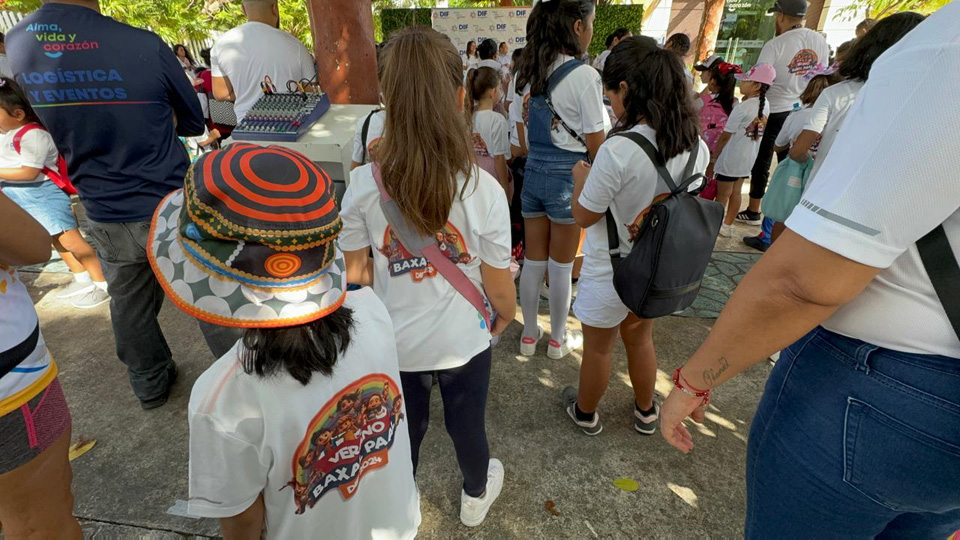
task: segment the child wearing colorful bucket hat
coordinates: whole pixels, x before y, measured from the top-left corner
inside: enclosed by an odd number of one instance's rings
[[[336,241],[342,227],[330,177],[302,155],[287,149],[238,143],[202,156],[191,168],[182,188],[166,197],[157,208],[151,227],[148,258],[166,293],[181,310],[210,323],[244,329],[243,339],[201,375],[193,389],[188,410],[190,427],[190,515],[220,519],[225,537],[232,531],[260,529],[266,522],[268,538],[308,538],[321,528],[332,537],[371,537],[375,531],[391,530],[390,538],[414,538],[420,521],[419,498],[414,481],[396,349],[392,324],[384,306],[370,288],[347,294],[344,260]]]
[[[733,236],[733,224],[741,205],[741,188],[746,177],[750,176],[752,167],[760,151],[760,147],[770,108],[766,100],[766,94],[776,78],[776,70],[772,64],[761,63],[754,66],[745,73],[733,75],[741,84],[742,101],[734,106],[724,128],[724,132],[717,141],[708,175],[714,174],[717,181],[717,192],[716,201],[726,206],[727,210],[720,232],[720,236],[729,237]]]

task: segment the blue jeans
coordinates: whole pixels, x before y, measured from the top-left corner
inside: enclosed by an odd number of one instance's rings
[[[784,350],[770,377],[752,425],[748,445],[746,538],[946,538],[960,527],[960,359],[892,351],[818,328]]]

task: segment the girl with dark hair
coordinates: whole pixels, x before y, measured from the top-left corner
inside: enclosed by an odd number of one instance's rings
[[[465,71],[476,68],[478,65],[480,60],[478,52],[478,46],[475,40],[471,40],[467,43],[465,52],[462,57],[463,69]]]
[[[807,160],[811,149],[819,140],[818,157],[815,161],[808,182],[813,182],[821,165],[825,160],[849,111],[867,80],[874,61],[924,20],[925,16],[911,12],[903,12],[892,15],[881,20],[853,44],[841,63],[838,72],[846,80],[823,91],[811,110],[810,116],[803,128],[802,132],[791,147],[790,156],[794,161],[801,162]]]
[[[734,106],[738,101],[734,94],[736,87],[735,75],[741,72],[740,66],[718,60],[705,70],[707,87],[704,93],[697,101],[700,105],[699,116],[702,136],[714,158],[719,154],[715,150]],[[716,198],[717,188],[717,180],[711,176],[707,181],[707,186],[701,193],[701,197],[712,199]]]
[[[623,40],[632,36],[632,32],[628,28],[622,27],[617,29],[607,36],[605,43],[605,50],[600,53],[593,62],[592,66],[602,73],[603,71],[606,60],[614,47]]]
[[[311,538],[321,529],[329,538],[373,538],[378,531],[389,530],[398,538],[414,538],[420,521],[419,499],[410,458],[409,434],[403,421],[384,414],[402,401],[396,346],[389,313],[371,289],[347,292],[346,264],[336,241],[342,227],[329,177],[305,156],[283,148],[238,143],[203,155],[185,178],[184,187],[163,199],[153,218],[147,243],[149,261],[163,290],[179,308],[202,321],[243,330],[242,338],[198,378],[191,392],[187,415],[190,427],[189,514],[219,519],[223,538],[263,537],[268,538]],[[286,211],[291,191],[268,188],[294,186],[304,195],[294,220]],[[257,208],[234,204],[253,188],[259,192]],[[350,487],[350,498],[338,491]],[[260,179],[269,177],[274,183],[265,185]]]
[[[499,72],[488,66],[468,71],[467,82],[467,98],[465,102],[466,117],[470,127],[478,165],[496,178],[508,195],[508,201],[511,197],[510,178],[506,160],[510,157],[509,137],[506,120],[502,114],[494,111],[494,106],[500,102],[501,98],[500,84],[501,80]]]
[[[74,281],[56,294],[56,298],[73,299],[72,306],[83,309],[96,307],[110,300],[105,279],[96,252],[80,233],[76,219],[73,214],[70,197],[52,181],[60,176],[60,156],[52,137],[44,128],[20,87],[11,79],[3,77],[0,81],[0,133],[4,134],[0,149],[0,158],[7,166],[0,169],[0,186],[9,198],[42,224],[50,235],[52,244],[71,271]]]
[[[770,64],[762,63],[756,65],[745,74],[734,74],[735,79],[742,81],[741,92],[744,100],[735,105],[725,125],[723,133],[718,140],[707,176],[716,175],[717,185],[716,201],[726,206],[726,213],[720,231],[720,236],[729,237],[733,236],[733,224],[742,203],[741,191],[745,178],[750,176],[750,172],[760,150],[760,146],[769,109],[769,104],[765,99],[766,93],[776,78],[776,69]]]
[[[186,71],[190,70],[191,71],[197,67],[197,64],[189,50],[183,44],[176,44],[172,47],[174,52],[183,69]]]
[[[618,120],[612,136],[602,145],[592,166],[582,160],[574,170],[573,217],[588,231],[584,247],[585,259],[573,312],[582,323],[585,339],[578,388],[566,387],[562,396],[567,416],[588,435],[597,435],[602,429],[597,410],[611,375],[612,350],[619,334],[627,353],[629,372],[634,391],[634,426],[637,432],[648,436],[655,432],[659,405],[653,400],[658,361],[652,339],[653,320],[640,319],[623,305],[614,288],[605,214],[609,210],[615,219],[622,253],[629,252],[638,231],[652,205],[670,191],[641,147],[628,137],[644,137],[656,146],[665,161],[667,169],[674,178],[682,177],[696,147],[698,151],[693,172],[702,173],[709,163],[709,151],[700,137],[697,115],[687,92],[688,85],[684,67],[676,54],[659,48],[653,39],[646,37],[630,37],[618,44],[607,59],[603,75],[603,85]]]
[[[805,191],[814,160],[817,144],[810,149],[811,155],[806,161],[798,162],[788,157],[779,162],[773,174],[762,204],[762,210],[764,215],[774,221],[770,237],[770,244],[776,241],[785,229],[785,222],[801,199],[801,195]],[[812,112],[811,108],[824,90],[842,80],[832,67],[825,67],[821,64],[807,75],[808,83],[800,98],[804,108],[791,114],[785,122],[775,142],[775,151],[779,153],[788,152],[792,144],[796,141]]]
[[[536,4],[531,11],[527,24],[527,41],[517,78],[518,94],[522,96],[524,125],[518,125],[521,146],[529,149],[521,197],[522,212],[525,222],[525,262],[520,281],[520,301],[525,322],[519,351],[522,356],[534,355],[543,332],[537,323],[541,286],[548,273],[551,332],[547,353],[550,359],[560,359],[582,346],[583,336],[578,332],[567,330],[566,324],[572,298],[573,269],[582,231],[570,213],[573,185],[572,170],[578,161],[594,158],[611,123],[603,103],[600,76],[597,71],[578,60],[585,52],[593,36],[594,4],[593,0],[553,0]]]
[[[452,440],[463,477],[460,511],[461,522],[468,526],[480,526],[502,489],[504,469],[501,461],[491,458],[484,421],[491,369],[491,335],[498,336],[516,316],[516,291],[510,269],[510,215],[503,189],[491,175],[477,166],[470,131],[464,117],[464,94],[460,58],[449,39],[428,27],[410,27],[394,33],[384,51],[381,85],[385,107],[385,135],[378,144],[373,163],[355,169],[342,202],[344,226],[340,244],[346,252],[350,282],[372,286],[391,314],[398,348],[415,472],[421,445],[429,423],[431,393],[436,380],[443,399],[446,430]],[[389,219],[381,206],[381,188],[394,202],[403,220],[422,237],[434,238],[440,255],[454,262],[498,314],[491,330],[482,314],[424,257],[409,253],[394,230],[398,216]]]

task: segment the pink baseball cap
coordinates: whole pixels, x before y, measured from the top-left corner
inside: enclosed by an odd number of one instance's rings
[[[766,63],[759,63],[752,67],[750,70],[743,74],[736,74],[735,78],[742,81],[751,81],[763,84],[772,85],[776,78],[776,69],[772,64]]]

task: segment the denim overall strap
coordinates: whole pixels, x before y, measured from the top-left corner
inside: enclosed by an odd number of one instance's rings
[[[575,69],[583,64],[579,60],[571,59],[560,66],[549,76],[547,83],[547,90],[545,94],[531,96],[529,104],[528,131],[531,154],[555,154],[559,151],[567,153],[556,148],[552,141],[551,134],[555,117],[551,106],[547,101],[552,92],[561,81]]]

